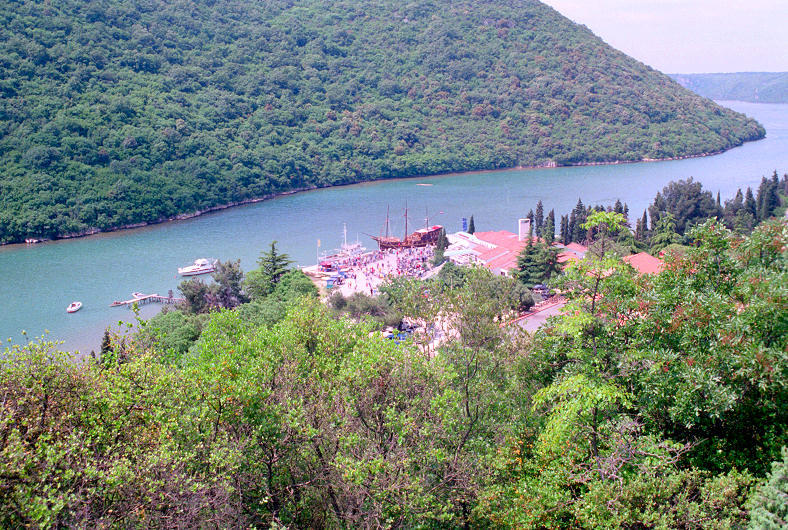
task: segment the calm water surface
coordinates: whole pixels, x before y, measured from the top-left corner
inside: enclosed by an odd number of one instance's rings
[[[301,265],[315,263],[318,238],[326,251],[341,244],[343,223],[347,223],[349,238],[372,248],[374,243],[366,234],[380,234],[384,225],[387,204],[391,206],[392,228],[398,236],[404,231],[404,208],[406,200],[410,209],[410,229],[423,225],[427,208],[431,222],[442,224],[450,231],[460,230],[460,218],[474,216],[477,230],[516,230],[516,221],[542,200],[546,213],[554,207],[558,216],[571,210],[580,196],[585,204],[611,203],[618,199],[629,204],[631,218],[639,217],[658,191],[672,180],[694,177],[707,188],[727,199],[740,187],[759,185],[761,177],[788,171],[788,106],[727,102],[727,106],[757,119],[767,129],[767,138],[712,157],[666,162],[584,167],[474,173],[378,182],[307,192],[219,212],[193,219],[68,241],[0,248],[0,338],[18,343],[48,333],[48,338],[64,341],[63,349],[87,351],[98,348],[104,328],[134,317],[128,309],[108,307],[113,300],[129,298],[133,291],[166,293],[179,285],[176,269],[202,256],[225,260],[240,258],[244,270],[254,269],[257,256],[274,240]],[[65,307],[75,299],[85,304],[79,313],[66,314]],[[160,307],[143,306],[142,317],[152,316]]]

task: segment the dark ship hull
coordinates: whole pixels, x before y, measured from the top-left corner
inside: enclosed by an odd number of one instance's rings
[[[406,236],[404,240],[395,237],[391,237],[371,236],[378,244],[380,250],[398,249],[402,249],[423,247],[436,244],[443,228],[441,225],[435,225],[418,230]]]

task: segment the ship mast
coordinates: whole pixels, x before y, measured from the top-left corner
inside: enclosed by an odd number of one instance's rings
[[[407,202],[406,200],[405,213],[405,234],[403,238],[403,242],[407,239],[408,233],[408,211]]]
[[[389,205],[387,205],[387,212],[385,228],[385,237],[388,238],[389,236]]]

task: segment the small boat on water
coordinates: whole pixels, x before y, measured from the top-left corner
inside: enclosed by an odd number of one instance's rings
[[[203,258],[198,258],[192,265],[178,268],[178,273],[183,276],[187,276],[211,273],[215,271],[215,260]]]
[[[66,310],[69,313],[74,313],[81,309],[83,304],[79,301],[75,301],[70,304],[69,305]]]

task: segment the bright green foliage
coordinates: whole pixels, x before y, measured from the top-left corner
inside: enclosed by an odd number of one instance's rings
[[[788,419],[788,222],[773,219],[742,239],[714,220],[696,227],[688,235],[692,242],[683,255],[672,254],[661,274],[639,276],[612,252],[594,253],[569,267],[558,285],[569,303],[533,337],[506,323],[519,306],[518,282],[472,267],[424,283],[406,278],[385,287],[391,305],[423,328],[403,343],[385,340],[370,323],[347,320],[309,295],[300,273],[285,273],[269,297],[202,317],[170,313],[144,327],[156,340],[110,337],[108,356],[100,362],[74,363],[45,342],[7,348],[0,362],[0,523],[4,527],[170,527],[268,528],[272,527],[567,528],[742,528],[750,521],[755,529],[784,520]],[[182,337],[173,331],[183,323],[203,326],[198,340],[179,356]],[[592,212],[586,230],[600,237],[619,220]]]
[[[750,514],[751,518],[749,528],[753,530],[776,530],[788,527],[788,448],[782,446],[781,453],[782,459],[771,463],[771,470],[763,484],[759,485]]]
[[[681,156],[722,150],[766,134],[756,122],[687,91],[663,75],[607,46],[590,32],[537,1],[420,0],[404,5],[398,0],[333,2],[328,0],[244,2],[221,0],[205,2],[62,0],[44,5],[35,0],[0,3],[0,187],[0,243],[150,222],[291,190],[384,178],[551,163],[564,164]]]
[[[163,312],[149,321],[144,331],[142,341],[147,342],[158,351],[178,357],[185,353],[191,345],[199,336],[207,317],[206,315],[193,314],[175,310]]]
[[[674,255],[659,276],[637,276],[613,255],[591,255],[568,269],[559,286],[570,300],[562,315],[535,335],[533,378],[544,386],[534,395],[532,411],[521,420],[520,430],[496,461],[496,478],[481,498],[477,514],[488,525],[522,528],[561,527],[603,528],[642,527],[730,528],[745,525],[747,498],[755,476],[764,474],[768,463],[786,443],[788,399],[786,392],[788,337],[788,244],[788,226],[784,221],[765,223],[747,239],[739,240],[718,223],[710,221],[689,232],[694,243],[682,256]]]

